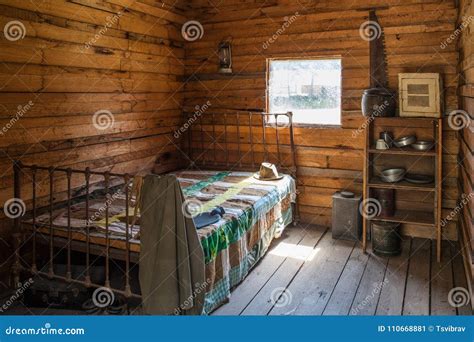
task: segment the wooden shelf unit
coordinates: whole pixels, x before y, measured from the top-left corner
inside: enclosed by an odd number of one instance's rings
[[[363,175],[363,199],[368,200],[375,189],[394,189],[397,196],[397,191],[413,191],[427,196],[431,195],[433,199],[433,205],[432,210],[425,210],[415,202],[412,210],[404,210],[396,208],[394,215],[390,217],[378,216],[371,219],[363,217],[363,249],[366,253],[367,245],[367,231],[370,227],[370,221],[396,222],[402,224],[410,224],[430,227],[434,230],[436,239],[436,252],[438,263],[441,259],[441,241],[442,237],[441,224],[442,196],[442,119],[426,118],[402,118],[398,117],[388,118],[367,118],[364,152],[365,156]],[[410,147],[402,148],[393,147],[387,150],[377,150],[373,147],[381,131],[388,131],[393,133],[395,139],[408,135],[415,134],[419,140],[435,140],[435,147],[429,151],[418,151]],[[397,161],[411,173],[429,174],[434,176],[434,182],[430,184],[415,184],[404,181],[393,183],[382,182],[378,175],[381,169],[393,167]]]
[[[432,151],[419,151],[412,148],[391,148],[387,150],[378,150],[373,147],[369,149],[369,153],[378,154],[400,155],[421,156],[436,156],[436,151],[430,150]]]
[[[369,187],[384,189],[414,190],[419,191],[435,191],[435,182],[428,184],[414,184],[404,180],[396,183],[389,183],[383,182],[380,178],[376,177],[369,180]]]
[[[379,216],[371,220],[380,221],[395,222],[403,224],[405,223],[410,224],[422,225],[427,226],[434,226],[434,217],[433,213],[423,211],[405,210],[396,210],[393,216],[389,217]]]

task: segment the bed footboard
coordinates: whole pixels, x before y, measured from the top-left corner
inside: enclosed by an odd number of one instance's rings
[[[19,284],[22,273],[78,284],[88,288],[99,288],[104,287],[127,298],[140,298],[140,292],[132,290],[131,281],[132,267],[138,263],[139,254],[131,249],[130,218],[130,190],[128,185],[132,179],[130,175],[105,172],[96,172],[89,169],[79,170],[24,165],[18,161],[14,161],[14,196],[21,200],[23,191],[31,193],[31,210],[22,217],[15,217],[13,225],[14,251],[14,259],[12,269],[14,284]],[[125,200],[125,236],[118,249],[111,242],[109,224],[110,217],[109,209],[114,199],[110,187],[121,183]],[[105,239],[99,244],[91,232],[91,224],[93,220],[89,203],[98,183],[105,194],[103,207],[105,226]],[[67,229],[58,236],[57,229],[53,224],[54,211],[59,208],[67,211]],[[85,217],[79,218],[71,211],[73,204],[85,200]],[[122,271],[120,284],[111,284],[111,266]],[[96,282],[91,275],[93,268],[100,268],[103,272],[103,281]],[[79,232],[73,229],[71,220],[83,220],[85,228]],[[31,189],[21,189],[22,177],[31,180]],[[38,220],[38,215],[49,214],[49,224]],[[65,185],[66,190],[55,192],[55,185]],[[79,265],[83,271],[78,275],[75,271]],[[76,184],[85,184],[78,188]],[[122,264],[117,267],[117,260]],[[74,255],[79,251],[81,255]]]

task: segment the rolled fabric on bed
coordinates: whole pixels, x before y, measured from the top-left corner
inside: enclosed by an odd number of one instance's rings
[[[173,175],[147,175],[141,191],[141,253],[139,265],[139,276],[144,310],[147,314],[160,315],[181,314],[190,315],[198,315],[202,312],[204,300],[205,274],[204,252],[192,219],[185,217],[182,211],[184,197],[177,178]]]

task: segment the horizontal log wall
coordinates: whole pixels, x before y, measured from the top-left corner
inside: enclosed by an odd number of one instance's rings
[[[474,267],[474,197],[474,156],[474,51],[474,6],[471,1],[463,0],[460,5],[460,13],[459,24],[470,22],[470,28],[462,30],[462,34],[459,43],[461,57],[459,65],[461,75],[459,93],[461,100],[461,107],[469,116],[469,120],[464,121],[463,129],[460,132],[460,146],[459,161],[460,165],[459,174],[459,178],[460,192],[470,200],[466,203],[460,202],[460,206],[462,209],[462,214],[460,218],[460,227],[464,238],[463,240],[466,251],[465,255],[469,272],[472,278]]]
[[[362,152],[364,135],[357,131],[365,122],[361,114],[360,100],[363,89],[369,87],[369,45],[359,34],[360,25],[368,20],[368,11],[362,9],[372,6],[389,6],[378,11],[379,20],[385,30],[389,80],[389,87],[398,90],[398,72],[437,72],[443,75],[445,87],[443,95],[446,104],[445,113],[458,108],[457,88],[458,78],[457,70],[458,56],[455,42],[442,47],[442,43],[454,32],[456,26],[457,10],[454,0],[423,0],[345,1],[341,0],[305,1],[277,0],[262,1],[250,0],[242,1],[232,0],[212,3],[204,0],[195,0],[188,10],[189,18],[200,21],[204,27],[204,35],[200,40],[186,44],[186,80],[184,99],[186,110],[191,112],[195,106],[211,101],[213,111],[218,115],[230,111],[265,111],[266,67],[266,58],[341,56],[342,60],[342,127],[333,128],[298,127],[295,132],[302,219],[306,221],[330,226],[331,218],[332,195],[335,191],[343,189],[361,192],[361,174],[364,157]],[[457,158],[459,143],[456,133],[446,124],[445,132],[443,214],[447,215],[455,205],[458,197],[457,178]],[[220,75],[216,73],[218,66],[217,48],[220,41],[232,39],[234,75]],[[445,228],[444,237],[457,239],[454,220]],[[413,226],[411,230],[415,235],[430,236],[432,232]],[[418,203],[419,198],[405,198],[406,205]],[[249,141],[244,131],[238,138],[243,142]],[[285,20],[292,21],[283,31]],[[274,37],[274,42],[270,42],[270,37]]]
[[[176,168],[179,158],[173,135],[181,120],[183,97],[181,90],[184,71],[184,42],[180,31],[185,19],[181,9],[171,1],[158,2],[151,0],[132,1],[124,0],[62,0],[26,1],[0,0],[0,26],[2,30],[0,47],[0,130],[0,204],[13,197],[12,160],[18,159],[28,164],[77,168],[89,167],[94,170],[133,173],[149,170],[154,166],[163,171]],[[9,230],[12,221],[6,218],[1,210],[0,248],[2,261],[8,256]],[[3,34],[3,28],[13,21],[19,21],[26,36],[14,42]],[[103,130],[93,125],[94,114],[99,110],[112,112],[114,124]],[[64,199],[66,180],[64,176],[55,183],[55,199]],[[25,177],[22,196],[29,207],[32,188],[24,186],[30,179]],[[49,186],[46,182],[39,184],[38,195],[47,197]],[[73,185],[82,186],[84,179],[73,179]]]

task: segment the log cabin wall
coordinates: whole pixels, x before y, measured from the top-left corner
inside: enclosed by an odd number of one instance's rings
[[[0,101],[0,159],[0,196],[2,205],[13,196],[12,161],[18,159],[27,164],[76,168],[83,169],[87,167],[101,171],[133,173],[150,169],[154,166],[162,171],[175,168],[179,158],[172,132],[180,125],[183,96],[181,90],[184,71],[184,47],[180,29],[185,20],[181,10],[172,0],[157,4],[154,0],[130,1],[113,0],[29,1],[0,0],[0,21],[2,29],[11,23],[9,34],[1,34],[0,61],[1,76]],[[0,274],[5,275],[8,264],[3,262],[9,254],[11,220],[5,219],[3,209],[0,214],[0,254],[1,265]],[[25,179],[22,196],[29,208],[31,180]],[[60,198],[65,187],[64,180],[55,184],[55,198]],[[48,194],[48,182],[41,182],[38,190],[39,196]],[[84,179],[77,179],[77,185],[84,185]]]
[[[460,229],[463,239],[468,273],[472,279],[474,267],[474,197],[474,155],[474,59],[474,6],[471,1],[464,0],[460,2],[460,14],[458,22],[460,27],[468,26],[465,24],[470,22],[470,26],[461,30],[462,34],[459,40],[460,56],[461,56],[459,66],[461,75],[459,92],[460,98],[460,108],[464,111],[459,114],[463,116],[464,120],[460,122],[460,146],[459,161],[460,165],[459,174],[460,192],[463,197],[459,205],[461,209],[460,222]]]
[[[367,6],[389,6],[378,11],[378,18],[385,29],[390,88],[397,90],[399,72],[440,72],[444,77],[446,113],[459,108],[457,93],[457,76],[458,52],[455,44],[443,45],[455,30],[458,9],[454,0],[317,1],[257,0],[211,2],[202,0],[185,1],[127,0],[61,0],[25,1],[0,0],[2,28],[12,21],[21,21],[26,36],[18,40],[9,40],[1,34],[0,64],[2,81],[0,92],[0,126],[9,128],[0,137],[2,174],[0,186],[2,203],[13,196],[11,161],[17,159],[30,163],[133,173],[154,168],[163,171],[177,167],[182,159],[172,135],[181,122],[181,111],[192,112],[208,103],[215,113],[265,110],[266,59],[272,57],[310,57],[341,56],[343,65],[342,82],[342,127],[299,127],[295,130],[302,220],[306,222],[331,225],[331,196],[336,190],[346,189],[361,192],[363,153],[363,134],[355,134],[365,123],[360,110],[361,91],[369,86],[368,43],[359,36],[360,25],[368,19]],[[448,215],[456,205],[459,193],[457,185],[459,145],[466,146],[466,139],[459,141],[457,133],[445,124],[445,134],[443,214]],[[234,74],[225,76],[217,73],[217,48],[219,41],[232,37]],[[180,30],[184,22],[194,19],[204,24],[204,35],[199,41],[183,42]],[[4,260],[8,253],[10,223],[0,212],[0,259]],[[113,113],[114,124],[103,131],[91,124],[95,113]],[[266,49],[262,48],[292,15],[297,19]],[[456,239],[456,219],[445,228],[445,238]],[[471,106],[472,90],[463,86],[464,106]],[[236,128],[229,122],[227,128],[236,142]],[[415,226],[412,230],[422,236],[431,234]],[[238,139],[247,142],[249,131],[242,131]],[[236,143],[229,144],[228,155],[235,155]],[[6,274],[7,264],[1,264],[0,274]],[[417,198],[405,198],[406,206]],[[463,65],[471,65],[472,55]],[[180,91],[185,81],[185,92]]]
[[[185,105],[187,112],[209,100],[212,110],[220,114],[231,111],[266,111],[266,58],[341,56],[342,60],[342,127],[297,127],[295,133],[299,174],[300,207],[303,221],[329,226],[331,221],[332,194],[337,190],[346,189],[361,193],[364,134],[357,133],[365,121],[360,111],[362,90],[369,87],[369,45],[359,34],[360,25],[368,20],[368,11],[363,9],[370,6],[387,7],[376,11],[380,22],[384,26],[390,88],[398,90],[398,72],[436,72],[442,74],[444,81],[445,114],[458,108],[457,89],[458,76],[457,71],[458,55],[456,43],[441,45],[456,30],[457,8],[454,0],[420,0],[348,1],[338,0],[308,1],[274,0],[270,1],[240,0],[213,1],[195,0],[189,4],[188,17],[203,23],[204,33],[202,39],[186,44],[186,66]],[[448,215],[455,206],[458,197],[457,178],[457,158],[459,143],[456,133],[446,123],[444,134],[444,174],[443,215]],[[218,64],[217,49],[219,42],[232,39],[233,75],[222,75],[217,73]],[[453,219],[444,230],[444,238],[457,239],[456,223]],[[412,235],[433,236],[421,227],[410,227]],[[402,199],[407,206],[420,200],[412,197]],[[243,142],[249,141],[244,131],[238,138]],[[284,21],[292,21],[283,31]],[[230,124],[227,130],[235,132]],[[270,36],[274,40],[270,45]]]

